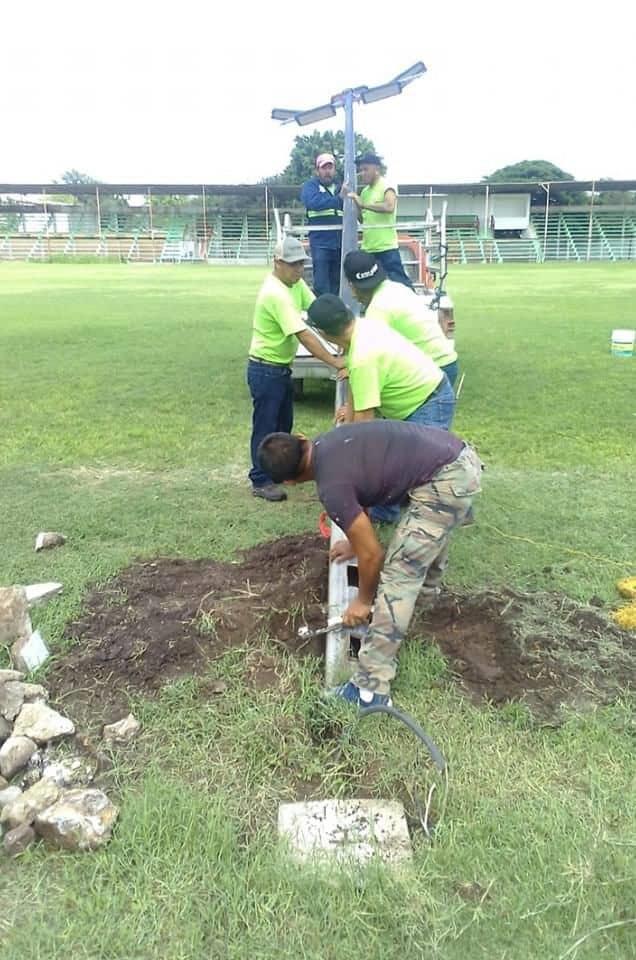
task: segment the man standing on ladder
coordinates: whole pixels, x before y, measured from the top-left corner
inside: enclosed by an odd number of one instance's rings
[[[316,296],[326,293],[338,294],[340,285],[343,211],[342,185],[336,180],[336,159],[331,153],[322,153],[315,159],[316,175],[304,183],[301,192],[300,199],[306,209],[307,220],[309,227],[333,227],[337,229],[308,230],[313,270],[313,288]]]
[[[374,153],[367,153],[356,159],[360,180],[364,186],[360,194],[352,192],[347,193],[357,206],[359,219],[364,227],[371,227],[363,231],[361,249],[365,252],[373,254],[382,265],[389,279],[404,284],[412,289],[413,285],[404,268],[400,255],[396,225],[397,211],[397,193],[394,187],[387,184],[382,175],[382,159]]]

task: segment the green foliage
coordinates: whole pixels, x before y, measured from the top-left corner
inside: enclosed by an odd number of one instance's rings
[[[573,180],[574,176],[549,161],[541,160],[526,160],[503,167],[484,177],[483,181],[491,183],[504,182],[519,182],[526,181],[541,182]],[[581,202],[581,196],[551,186],[550,195],[551,203],[560,204],[570,204]],[[532,205],[544,204],[546,196],[544,189],[540,188],[532,192]]]
[[[342,159],[344,155],[344,132],[327,130],[322,132],[316,131],[310,134],[303,134],[296,136],[288,164],[281,174],[267,179],[268,183],[277,183],[300,184],[315,174],[315,159],[321,153],[332,153],[336,158],[340,170],[342,170]],[[377,152],[372,141],[360,134],[355,134],[356,155],[367,151]]]
[[[596,195],[594,201],[595,205],[600,205],[631,206],[636,205],[636,191],[604,190]],[[600,178],[599,182],[604,184],[611,183],[614,178]]]
[[[537,160],[530,161],[526,160],[500,168],[482,179],[487,182],[502,182],[535,181],[539,182],[571,180],[575,179],[573,175],[568,173],[549,161]]]
[[[64,172],[58,182],[71,185],[89,185],[99,182],[92,177],[73,168]]]

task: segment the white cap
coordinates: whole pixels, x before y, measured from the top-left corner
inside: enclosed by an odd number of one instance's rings
[[[289,263],[294,263],[306,260],[306,254],[302,243],[295,237],[288,235],[276,244],[274,251],[274,259]]]
[[[451,297],[447,294],[443,294],[440,298],[439,303],[439,309],[453,309],[454,305]]]

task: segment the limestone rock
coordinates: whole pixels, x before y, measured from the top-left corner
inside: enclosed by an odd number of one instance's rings
[[[36,538],[35,551],[37,552],[43,549],[48,549],[62,545],[66,542],[66,538],[63,534],[55,532],[39,532]]]
[[[22,823],[4,835],[3,844],[4,850],[7,856],[14,857],[22,853],[34,842],[36,835],[32,827],[26,823]]]
[[[73,782],[74,774],[66,764],[61,762],[54,762],[45,766],[42,772],[42,779],[51,781],[61,788],[70,786]]]
[[[14,723],[14,736],[27,736],[41,745],[51,740],[64,736],[74,734],[75,728],[71,721],[42,703],[24,704]]]
[[[25,790],[32,786],[40,780],[42,776],[43,766],[43,757],[41,751],[36,751],[30,758],[27,764],[23,775],[19,783],[20,787]]]
[[[22,683],[24,698],[24,703],[45,702],[48,700],[48,692],[42,685],[30,683]]]
[[[35,831],[48,842],[58,847],[70,850],[92,850],[105,844],[110,838],[113,825],[118,815],[118,809],[103,792],[94,788],[65,791],[59,800],[36,817],[35,824]]]
[[[48,582],[44,583],[33,584],[25,586],[25,590],[28,604],[30,606],[45,602],[62,591],[63,585],[58,582]]]
[[[7,779],[10,780],[12,776],[24,767],[32,755],[37,749],[36,743],[31,739],[25,736],[20,736],[14,734],[7,739],[0,749],[0,774]]]
[[[11,829],[22,823],[31,823],[37,815],[56,802],[60,795],[60,788],[51,781],[41,780],[25,791],[11,803],[4,806],[0,815],[0,823],[9,825]]]
[[[45,701],[49,695],[42,685],[26,683],[14,680],[0,683],[0,716],[9,721],[13,720],[18,714],[24,702]]]
[[[130,713],[128,716],[117,722],[104,726],[103,733],[103,740],[115,743],[126,743],[133,739],[139,731],[141,726],[138,720]]]
[[[94,780],[96,771],[96,765],[88,761],[78,758],[68,758],[63,762],[53,762],[44,766],[41,778],[50,780],[60,787],[72,787],[86,786]]]
[[[0,684],[0,715],[7,720],[13,721],[20,711],[24,702],[24,697],[23,684],[18,681],[10,681]]]
[[[14,642],[11,648],[11,658],[14,666],[25,672],[29,672],[36,669],[46,662],[50,655],[48,648],[41,635],[40,630],[30,632],[28,636],[22,637]]]
[[[10,786],[0,792],[0,810],[4,809],[4,807],[14,802],[17,798],[21,796],[22,792],[20,788],[16,786]]]
[[[4,777],[0,776],[0,793],[4,790],[9,786],[8,782]]]
[[[24,673],[17,670],[8,669],[0,670],[0,683],[4,683],[8,681],[20,681],[24,680]]]
[[[12,731],[12,724],[3,717],[0,716],[0,745],[11,735]]]
[[[0,646],[7,646],[13,644],[18,639],[29,636],[32,631],[32,627],[28,612],[28,604],[24,588],[19,586],[12,587],[0,587]]]

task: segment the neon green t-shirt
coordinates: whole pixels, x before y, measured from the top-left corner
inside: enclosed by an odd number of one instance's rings
[[[301,314],[306,311],[315,298],[312,292],[303,279],[298,280],[293,286],[289,287],[271,273],[265,280],[259,292],[256,303],[253,324],[253,333],[249,351],[250,356],[270,362],[291,365],[298,346],[296,334],[308,328]]]
[[[457,360],[457,354],[439,326],[437,311],[429,309],[427,300],[422,296],[416,294],[404,285],[390,280],[385,280],[376,288],[371,302],[366,311],[366,318],[384,322],[433,359],[438,366],[444,366]]]
[[[354,411],[377,409],[385,418],[403,420],[421,406],[439,384],[444,374],[432,359],[383,322],[373,321],[366,316],[356,321],[347,356],[350,388]]]
[[[361,211],[363,226],[374,225],[374,229],[367,230],[362,233],[361,247],[363,251],[372,253],[390,250],[398,248],[398,240],[396,226],[397,209],[392,213],[379,213],[366,210]],[[381,176],[374,185],[365,186],[360,193],[360,200],[362,204],[382,204],[385,199],[385,192],[390,189],[396,192],[395,188],[387,184]]]

